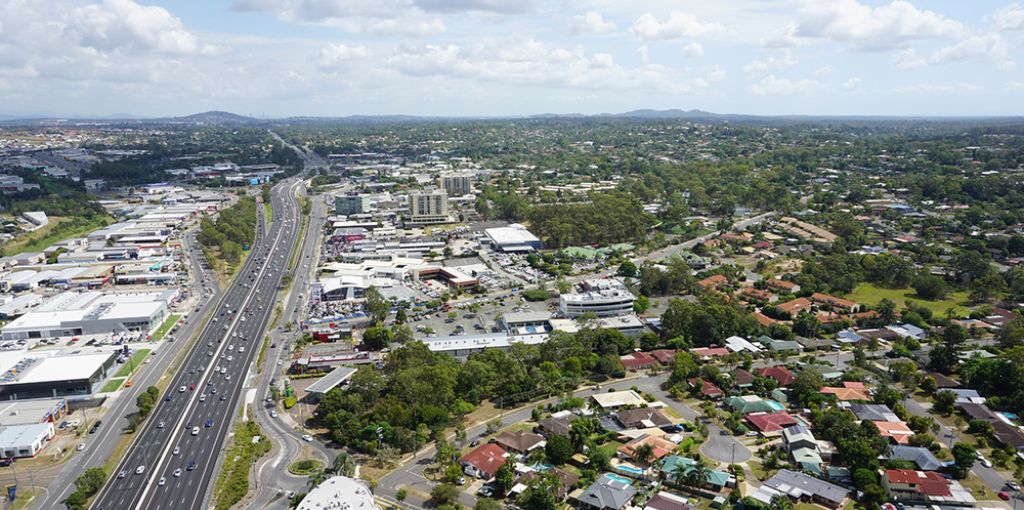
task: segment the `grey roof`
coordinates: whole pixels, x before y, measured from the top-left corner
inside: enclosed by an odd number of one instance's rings
[[[631,484],[605,476],[601,476],[600,478],[584,490],[577,499],[581,502],[598,509],[609,509],[618,510],[623,508],[631,501],[637,491]]]
[[[903,421],[889,408],[883,404],[869,404],[851,403],[849,406],[850,411],[860,420],[895,422]]]
[[[947,463],[941,462],[926,448],[901,445],[894,445],[890,447],[889,454],[890,459],[899,459],[914,462],[920,470],[930,471],[934,471],[944,467]]]
[[[356,368],[339,366],[335,368],[330,372],[309,386],[306,391],[310,393],[317,393],[322,394],[329,391],[348,379],[356,372]]]
[[[804,494],[815,496],[840,505],[850,492],[843,487],[797,472],[786,469],[782,469],[774,476],[767,480],[763,484],[797,499]]]
[[[784,351],[788,350],[795,351],[800,351],[804,348],[800,343],[794,340],[778,340],[770,339],[761,343],[765,344],[770,350],[777,351]]]

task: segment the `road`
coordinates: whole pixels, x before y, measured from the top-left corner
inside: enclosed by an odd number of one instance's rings
[[[273,309],[273,300],[290,251],[298,232],[299,209],[294,194],[301,181],[288,179],[274,187],[272,194],[273,221],[266,226],[260,207],[256,241],[250,254],[225,293],[213,317],[204,330],[194,348],[141,430],[111,479],[97,498],[93,508],[124,509],[196,509],[204,507],[222,457],[222,450],[242,395],[241,390]]]
[[[415,460],[400,467],[380,479],[377,489],[375,493],[400,508],[425,508],[426,501],[421,495],[428,494],[435,483],[424,477],[423,472],[432,462],[435,449],[431,446],[417,452]],[[602,385],[599,391],[590,386],[573,392],[573,396],[585,398],[598,392],[604,393],[610,389],[623,390],[635,386],[642,391],[653,395],[688,421],[693,422],[699,415],[698,411],[673,398],[661,389],[660,385],[667,380],[669,374],[666,373],[654,376],[646,376]],[[715,439],[708,439],[713,445],[700,450],[706,455],[722,462],[729,462],[735,452],[735,462],[743,462],[751,457],[750,450],[730,435],[723,436],[719,434],[719,428],[713,424],[708,424],[709,434]],[[513,411],[507,412],[500,418],[505,425],[524,422],[530,420],[535,403]],[[486,423],[467,428],[467,438],[471,440],[483,436],[486,429]],[[460,492],[459,504],[468,507],[474,507],[476,497],[466,492]],[[399,488],[406,488],[408,498],[400,505],[394,497]]]
[[[336,453],[318,441],[303,442],[301,425],[293,422],[288,413],[281,412],[276,418],[270,414],[272,410],[276,412],[276,403],[269,406],[259,406],[253,411],[264,432],[271,438],[278,449],[272,456],[262,459],[256,468],[258,484],[248,508],[288,508],[288,501],[280,496],[290,491],[301,492],[306,489],[306,477],[297,477],[287,473],[287,466],[300,458],[304,448],[313,450],[318,458],[329,465]],[[327,215],[327,205],[318,197],[312,197],[312,210],[306,235],[300,250],[291,291],[285,297],[281,325],[300,320],[304,312],[309,281],[313,277],[323,236],[321,234]],[[278,347],[267,351],[263,374],[257,385],[257,401],[264,402],[270,395],[270,381],[274,379],[281,380],[287,369],[292,345],[298,331],[285,332],[280,326],[270,331],[271,341]]]
[[[127,416],[137,411],[136,397],[148,387],[156,384],[164,375],[170,364],[193,336],[221,294],[219,283],[215,277],[204,268],[201,251],[195,241],[194,232],[188,232],[184,239],[190,264],[194,292],[201,292],[200,303],[180,324],[179,331],[173,335],[178,341],[164,341],[150,363],[137,370],[133,377],[134,387],[123,389],[113,397],[103,418],[103,424],[96,433],[84,436],[81,442],[85,444],[85,450],[76,454],[60,467],[60,472],[50,483],[42,499],[38,500],[32,507],[45,509],[61,507],[60,503],[74,490],[73,482],[85,469],[104,465],[123,437],[123,432],[128,426]],[[87,411],[79,417],[95,420],[96,416]],[[88,429],[88,423],[82,427]],[[37,476],[37,481],[44,479]]]

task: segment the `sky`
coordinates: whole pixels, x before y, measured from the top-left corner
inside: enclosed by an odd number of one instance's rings
[[[0,4],[0,114],[76,116],[126,114],[167,117],[217,109],[259,117],[371,115],[498,116],[550,113],[596,113],[675,108],[762,115],[1024,115],[1024,3],[1001,0],[714,0],[3,0]]]

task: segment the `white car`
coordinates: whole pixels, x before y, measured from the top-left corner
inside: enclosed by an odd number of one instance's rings
[[[145,466],[143,465],[139,465],[141,466],[138,466],[135,472],[136,475],[140,475],[144,473],[145,471]]]
[[[186,390],[186,386],[181,386],[178,391],[180,392],[178,393],[184,393]]]
[[[180,446],[175,446],[175,447],[172,452],[172,455],[178,455],[180,452]]]
[[[162,477],[159,479],[158,486],[164,486],[166,483],[166,478],[164,477]]]
[[[79,443],[76,448],[77,451],[83,451],[85,448],[85,443]]]
[[[192,428],[191,434],[192,436],[196,436],[199,434],[200,428],[197,426],[196,426]]]
[[[313,437],[310,435],[306,434],[302,436],[302,439],[307,442],[311,442],[313,441]]]

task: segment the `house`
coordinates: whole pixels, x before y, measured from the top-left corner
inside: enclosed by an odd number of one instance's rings
[[[983,420],[992,424],[993,430],[993,436],[1003,444],[1011,447],[1019,451],[1024,450],[1024,433],[1013,424],[1008,421],[1005,417],[992,411],[984,404],[967,403],[957,404],[961,411],[963,412],[973,420]]]
[[[739,294],[742,298],[751,303],[757,303],[762,304],[776,302],[779,298],[773,293],[750,286],[742,288],[739,292]]]
[[[577,416],[570,411],[561,411],[543,419],[538,422],[537,431],[547,437],[558,435],[568,436],[570,429],[572,420]]]
[[[636,351],[619,357],[620,361],[627,370],[632,371],[637,371],[645,369],[649,369],[653,367],[657,361],[654,357],[645,352],[640,351]]]
[[[920,471],[904,469],[889,469],[882,472],[882,485],[886,490],[891,498],[900,501],[931,503],[944,503],[959,506],[966,504],[973,504],[975,500],[969,491],[962,487],[959,483],[949,479],[934,471]]]
[[[860,305],[855,302],[826,294],[820,293],[813,293],[810,297],[811,301],[817,304],[830,306],[834,309],[848,313],[857,313],[860,309]]]
[[[515,432],[505,431],[494,438],[493,442],[508,451],[522,454],[526,454],[537,448],[542,448],[545,444],[544,436],[532,432],[520,430]]]
[[[753,383],[756,377],[748,371],[738,367],[729,374],[733,382],[733,385],[738,388],[749,388]]]
[[[688,500],[680,496],[662,490],[653,496],[646,504],[643,510],[698,510],[698,508],[688,504]]]
[[[655,427],[659,428],[668,426],[673,424],[672,420],[657,409],[653,408],[638,408],[634,409],[623,410],[615,413],[615,418],[625,429],[638,428],[651,428]]]
[[[656,361],[663,366],[670,366],[674,363],[676,354],[680,351],[673,349],[661,349],[650,352],[650,355],[655,358]]]
[[[832,394],[837,400],[844,401],[870,401],[871,397],[863,383],[846,381],[842,387],[822,387],[820,392],[824,394]]]
[[[552,467],[545,472],[554,475],[557,482],[553,488],[556,498],[560,501],[564,500],[569,491],[579,482],[580,476],[573,473],[556,467]],[[513,495],[517,493],[517,489],[521,487],[524,489],[532,481],[542,476],[539,472],[531,469],[522,475],[516,480],[516,484],[511,491]]]
[[[796,381],[796,376],[785,367],[783,366],[775,366],[771,367],[758,368],[754,371],[760,376],[773,379],[777,382],[779,386],[786,387]]]
[[[716,274],[701,280],[696,283],[697,288],[702,291],[715,290],[719,290],[729,284],[729,279],[725,276],[720,274]]]
[[[976,390],[972,389],[953,388],[953,389],[946,390],[954,393],[957,397],[955,403],[960,404],[964,403],[983,404],[986,402],[986,398],[981,396]]]
[[[865,337],[852,330],[841,330],[836,335],[836,340],[843,344],[857,344],[867,339]]]
[[[497,471],[506,461],[507,452],[501,447],[493,443],[488,443],[478,447],[459,458],[459,462],[463,469],[464,473],[470,476],[486,480],[493,478]]]
[[[799,424],[798,420],[785,411],[771,413],[753,413],[745,415],[745,419],[750,425],[764,436],[768,437],[780,435],[784,428]]]
[[[712,400],[721,398],[726,394],[719,387],[709,381],[698,378],[692,378],[687,381],[691,387],[696,387],[699,380],[700,387],[699,391],[702,396]]]
[[[647,434],[643,434],[621,446],[616,450],[620,458],[628,459],[641,464],[651,464],[671,453],[675,450],[676,445],[664,437]],[[642,445],[649,445],[652,449],[650,458],[642,462],[634,456],[635,450]]]
[[[676,455],[671,455],[664,458],[660,468],[660,474],[662,479],[677,485],[678,472],[682,471],[684,479],[689,474],[699,468],[698,462],[693,459]],[[704,482],[701,487],[717,491],[719,491],[726,487],[735,485],[735,478],[727,472],[704,467]]]
[[[769,327],[780,322],[765,315],[759,311],[754,311],[751,315],[760,325],[765,327]]]
[[[754,413],[773,413],[785,409],[782,405],[775,401],[764,399],[756,395],[745,395],[741,396],[735,396],[725,399],[725,404],[734,411],[739,412],[744,415]]]
[[[901,422],[873,421],[873,422],[879,430],[880,435],[889,439],[896,444],[908,444],[911,436],[915,433],[905,423]]]
[[[938,372],[931,372],[927,375],[934,379],[936,383],[936,387],[939,389],[945,389],[956,388],[960,386],[960,383],[958,381]]]
[[[636,494],[636,489],[628,482],[617,477],[613,478],[606,475],[600,477],[575,498],[577,507],[584,510],[621,510],[628,505]]]
[[[803,348],[800,343],[794,340],[779,340],[765,337],[758,339],[760,343],[767,346],[769,350],[777,352],[784,352],[788,351],[797,352],[801,352]]]
[[[951,462],[941,462],[933,455],[931,451],[924,447],[918,447],[902,445],[891,445],[889,451],[889,458],[913,462],[919,470],[926,471],[936,471],[948,466]]]
[[[795,294],[801,290],[801,285],[788,281],[775,278],[771,278],[764,281],[766,286],[777,291],[789,294]]]
[[[753,353],[758,353],[762,351],[762,349],[742,337],[736,336],[731,336],[725,340],[726,348],[733,352],[741,352],[745,351]]]
[[[884,404],[860,403],[851,403],[846,406],[856,416],[858,420],[893,422],[901,422],[902,420]]]
[[[591,397],[598,406],[605,410],[628,406],[639,407],[646,405],[646,401],[636,392],[632,390],[625,390],[622,391],[594,394]]]
[[[690,351],[693,355],[704,361],[707,361],[714,358],[727,356],[730,352],[729,349],[716,347],[707,347],[705,348],[697,348]]]
[[[821,474],[821,466],[823,462],[819,450],[817,442],[810,430],[804,425],[795,425],[783,429],[782,434],[783,442],[787,449],[793,462],[804,470],[819,475]]]
[[[813,306],[812,302],[806,298],[797,298],[790,301],[780,304],[775,307],[776,311],[791,318],[796,316],[805,311],[809,312]]]
[[[927,335],[924,329],[911,324],[902,323],[904,324],[899,324],[889,325],[884,328],[895,333],[902,338],[910,338],[918,340],[924,339]]]
[[[834,509],[842,507],[850,493],[848,489],[805,474],[785,469],[781,469],[750,496],[766,505],[770,504],[773,497],[783,495],[788,497],[798,502],[812,502]]]

